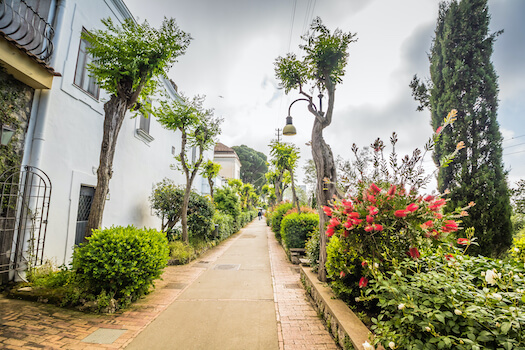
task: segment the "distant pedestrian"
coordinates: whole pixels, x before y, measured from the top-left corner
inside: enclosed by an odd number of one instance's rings
[[[258,215],[258,219],[261,220],[262,216],[262,210],[259,210]]]

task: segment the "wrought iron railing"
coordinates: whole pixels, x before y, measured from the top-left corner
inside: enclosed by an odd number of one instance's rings
[[[24,0],[0,0],[0,29],[5,35],[13,40],[19,45],[43,61],[48,62],[52,54],[53,50],[52,40],[54,33],[52,26],[43,18]]]

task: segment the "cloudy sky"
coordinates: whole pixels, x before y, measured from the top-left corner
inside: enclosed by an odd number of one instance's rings
[[[350,148],[354,142],[360,147],[367,146],[378,137],[387,142],[393,130],[399,135],[398,153],[402,155],[424,145],[432,131],[429,124],[430,112],[415,112],[417,105],[413,99],[408,85],[414,73],[423,78],[429,77],[428,57],[438,12],[438,0],[147,0],[123,0],[139,22],[146,20],[157,27],[165,16],[175,18],[181,29],[191,34],[193,40],[187,51],[172,68],[169,74],[186,96],[206,95],[206,108],[215,108],[215,114],[224,118],[219,141],[229,146],[244,144],[268,155],[270,141],[276,138],[277,129],[284,128],[288,107],[299,95],[293,92],[286,96],[280,89],[274,75],[274,60],[290,51],[300,55],[299,44],[313,17],[319,16],[331,30],[337,28],[357,34],[358,41],[350,46],[350,54],[346,73],[336,92],[334,119],[331,126],[325,129],[325,138],[335,154],[352,160]],[[499,37],[494,48],[493,62],[499,76],[500,100],[498,117],[504,140],[504,163],[512,183],[525,177],[525,20],[525,0],[489,0],[492,31],[504,29],[504,34]],[[300,102],[293,105],[292,114],[298,134],[292,137],[285,136],[284,140],[300,146],[302,162],[311,158],[311,149],[304,144],[309,141],[313,122],[312,116],[306,111],[306,104]],[[428,155],[426,166],[433,167]]]

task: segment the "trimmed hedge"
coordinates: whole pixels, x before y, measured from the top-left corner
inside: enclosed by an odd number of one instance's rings
[[[72,265],[76,274],[91,292],[96,295],[104,293],[113,297],[122,305],[126,305],[148,292],[154,280],[160,277],[163,269],[167,264],[169,254],[168,243],[164,233],[153,229],[139,229],[133,226],[126,227],[113,227],[101,230],[94,230],[93,235],[88,238],[88,242],[74,250]]]
[[[288,211],[288,210],[292,209],[293,205],[290,203],[282,203],[273,209],[271,216],[271,228],[274,233],[275,233],[275,237],[279,240],[281,240],[281,222],[283,218]]]
[[[310,213],[292,213],[287,215],[282,219],[280,227],[281,228],[280,233],[284,244],[288,249],[295,248],[305,248],[306,241],[319,226],[319,218],[318,214]]]

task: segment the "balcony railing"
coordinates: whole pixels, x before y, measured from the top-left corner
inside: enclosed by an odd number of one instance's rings
[[[52,40],[54,33],[52,26],[43,18],[24,0],[0,0],[0,29],[6,36],[14,41],[21,47],[41,60],[48,63],[53,51],[53,47]]]

